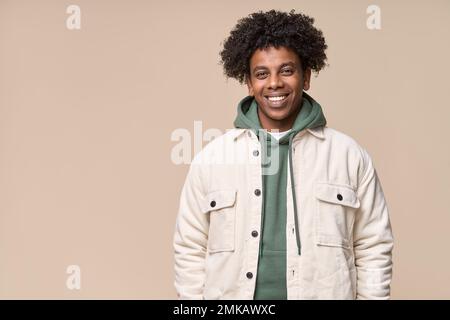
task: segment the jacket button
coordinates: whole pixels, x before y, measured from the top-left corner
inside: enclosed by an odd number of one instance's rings
[[[216,202],[215,201],[211,201],[210,205],[211,207],[215,207],[216,206]]]
[[[339,201],[343,200],[343,196],[341,194],[337,194],[337,198]]]
[[[254,150],[253,153],[253,154],[256,158],[259,154],[259,151],[258,150]]]
[[[246,276],[249,280],[250,279],[253,277],[253,274],[250,272],[247,272]]]
[[[256,189],[254,192],[256,196],[260,196],[261,194],[261,190],[260,189]]]
[[[256,231],[252,231],[251,235],[254,237],[257,237],[258,236],[258,232],[255,230]]]

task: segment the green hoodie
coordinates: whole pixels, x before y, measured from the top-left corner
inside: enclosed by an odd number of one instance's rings
[[[291,188],[294,210],[296,238],[299,256],[301,252],[301,246],[298,225],[297,207],[295,194],[292,164],[292,141],[295,135],[304,129],[324,126],[326,122],[321,106],[309,95],[304,92],[302,106],[290,131],[279,140],[276,139],[262,129],[258,115],[258,105],[254,97],[248,96],[241,100],[238,106],[238,114],[234,122],[236,128],[252,129],[259,138],[261,143],[263,176],[262,174],[263,198],[261,236],[258,266],[254,299],[287,299],[286,270],[286,219],[287,211],[286,207],[287,171],[288,166],[287,160],[290,164]],[[276,172],[273,172],[271,165],[275,165]],[[274,158],[278,153],[278,159]]]

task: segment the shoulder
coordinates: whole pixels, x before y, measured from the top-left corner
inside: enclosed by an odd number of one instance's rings
[[[325,139],[330,140],[331,143],[339,143],[345,145],[346,147],[353,148],[361,148],[360,144],[353,138],[345,133],[344,133],[333,128],[328,127],[324,127],[323,130],[323,134],[324,132]]]
[[[373,162],[371,157],[368,151],[354,138],[345,133],[329,127],[324,127],[323,130],[325,141],[328,141],[333,150],[337,150],[346,154],[350,158],[354,159],[358,165],[358,169],[360,177],[364,176],[367,171],[373,168]]]
[[[348,151],[353,150],[359,153],[368,153],[363,146],[357,142],[357,140],[347,134],[332,128],[324,127],[323,129],[323,133],[326,141],[329,141],[329,143],[339,146],[348,150]]]

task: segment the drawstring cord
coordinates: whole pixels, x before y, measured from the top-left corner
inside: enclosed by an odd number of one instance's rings
[[[263,164],[266,164],[266,145],[267,141],[266,140],[267,138],[265,130],[259,130],[260,133],[262,133],[263,140],[263,143],[261,143],[261,159]],[[262,202],[261,226],[260,234],[261,236],[260,240],[259,253],[259,257],[263,256],[262,255],[262,247],[263,243],[262,239],[264,222],[265,213],[265,209],[264,202]],[[264,178],[264,174],[261,174],[262,182],[262,201],[264,201],[265,197]]]
[[[292,150],[292,142],[294,135],[291,135],[289,139],[289,166],[290,168],[291,186],[293,200],[294,214],[295,223],[296,241],[298,250],[298,254],[301,255],[301,245],[299,231],[298,225],[299,227],[298,218],[297,207],[295,189],[295,184],[293,171]]]

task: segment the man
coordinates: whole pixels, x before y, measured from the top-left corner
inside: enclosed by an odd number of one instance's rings
[[[180,299],[386,299],[390,297],[393,240],[388,211],[381,186],[369,154],[350,137],[328,127],[321,106],[305,92],[310,86],[311,71],[319,72],[325,65],[327,47],[321,31],[313,27],[313,18],[293,12],[287,13],[272,10],[268,12],[256,12],[240,20],[225,42],[221,55],[225,75],[248,85],[249,95],[239,102],[235,128],[211,142],[198,154],[192,163],[182,191],[174,238],[175,260],[175,286]]]

